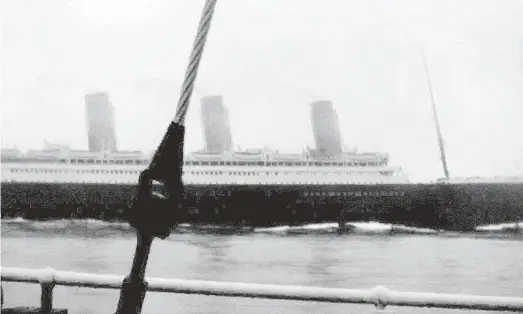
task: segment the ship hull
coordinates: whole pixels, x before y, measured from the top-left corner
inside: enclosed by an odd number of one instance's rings
[[[179,223],[200,223],[260,227],[329,222],[371,221],[399,224],[415,227],[460,231],[467,231],[481,225],[519,221],[523,220],[523,184],[408,184],[358,185],[185,185],[184,209],[179,212]],[[123,184],[23,183],[7,182],[1,185],[2,217],[22,217],[29,219],[91,218],[105,220],[121,220],[135,192],[135,186]]]

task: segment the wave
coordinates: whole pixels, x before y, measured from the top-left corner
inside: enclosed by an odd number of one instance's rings
[[[440,231],[430,229],[409,227],[403,225],[387,224],[376,222],[350,222],[341,227],[336,223],[311,224],[299,226],[281,226],[269,228],[256,228],[254,232],[267,233],[309,234],[314,233],[340,233],[363,234],[436,234]]]
[[[476,232],[489,233],[519,233],[523,234],[523,221],[519,222],[508,223],[498,224],[492,224],[488,225],[480,226],[476,228]]]
[[[287,225],[263,228],[244,227],[232,225],[194,224],[185,223],[179,224],[172,234],[200,233],[209,234],[226,234],[230,235],[251,234],[294,235],[327,234],[349,234],[372,235],[444,235],[448,236],[464,234],[523,234],[523,222],[519,222],[480,226],[474,232],[450,232],[425,228],[418,228],[397,224],[378,223],[380,222],[349,222],[340,228],[339,223],[323,223],[292,226]],[[28,220],[19,217],[2,219],[2,232],[19,231],[87,235],[105,235],[112,232],[129,233],[134,233],[133,229],[127,222],[109,222],[92,219],[67,219],[40,221]]]

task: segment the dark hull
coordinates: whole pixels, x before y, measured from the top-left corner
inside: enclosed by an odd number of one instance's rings
[[[470,230],[480,225],[519,221],[523,220],[523,184],[409,184],[387,185],[293,185],[286,186],[266,185],[186,185],[185,209],[179,213],[179,222],[255,226],[292,225],[325,222],[374,221],[418,227],[462,231]],[[23,217],[29,219],[90,218],[106,220],[120,220],[135,191],[135,186],[110,184],[2,183],[1,191],[2,217]]]

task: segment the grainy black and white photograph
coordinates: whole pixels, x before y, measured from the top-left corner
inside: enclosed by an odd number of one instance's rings
[[[124,314],[290,313],[418,314],[523,313],[523,0],[0,0],[1,42],[1,313]]]

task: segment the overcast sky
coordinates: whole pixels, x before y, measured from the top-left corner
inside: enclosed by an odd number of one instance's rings
[[[345,145],[367,151],[381,151],[390,153],[391,164],[402,166],[414,181],[443,177],[421,52],[425,49],[447,151],[451,175],[522,175],[523,168],[523,0],[366,0],[218,0],[187,120],[187,151],[203,147],[199,113],[199,97],[221,93],[229,109],[234,142],[244,148],[267,145],[284,151],[295,152],[312,143],[309,102],[321,99],[332,99],[338,112]],[[203,4],[203,0],[32,0],[2,0],[2,146],[17,145],[20,149],[42,148],[44,139],[86,149],[87,145],[84,93],[95,91],[107,91],[115,108],[118,145],[120,149],[150,150],[157,146],[169,121],[173,117],[185,69]]]

